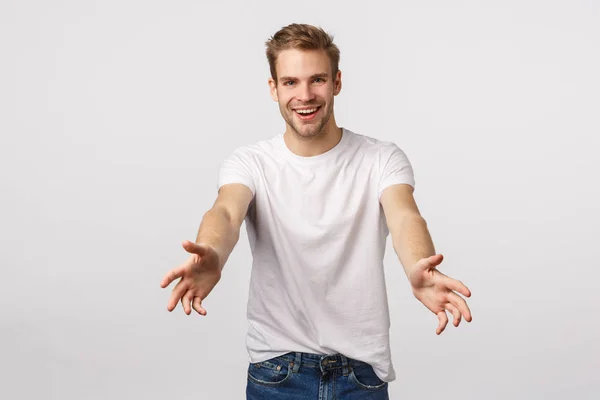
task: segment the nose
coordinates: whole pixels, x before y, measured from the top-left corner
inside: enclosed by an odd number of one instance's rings
[[[311,89],[310,84],[305,83],[305,84],[298,85],[298,91],[296,96],[298,100],[304,102],[308,102],[314,99],[315,98],[315,94],[313,93]]]

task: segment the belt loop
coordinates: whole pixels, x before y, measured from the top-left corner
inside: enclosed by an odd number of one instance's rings
[[[298,373],[301,363],[301,352],[295,352],[295,359],[296,360],[292,361],[293,366],[292,369],[293,373]]]
[[[342,354],[341,353],[342,369],[343,375],[344,377],[348,376],[349,373],[348,358]]]

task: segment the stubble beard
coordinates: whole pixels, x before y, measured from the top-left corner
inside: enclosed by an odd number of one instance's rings
[[[329,102],[326,110],[321,110],[325,112],[322,117],[320,122],[312,123],[305,125],[310,125],[308,130],[303,130],[301,125],[297,124],[294,119],[294,111],[291,111],[291,114],[287,114],[287,107],[284,113],[282,109],[282,115],[287,123],[290,127],[297,137],[306,139],[320,136],[323,132],[324,128],[329,120],[331,116],[331,111],[333,106],[333,102]]]

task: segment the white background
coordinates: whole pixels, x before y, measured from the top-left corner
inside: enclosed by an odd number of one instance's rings
[[[166,311],[170,290],[158,287],[163,274],[187,259],[181,240],[194,240],[202,216],[215,200],[218,166],[237,147],[271,137],[285,128],[276,104],[269,98],[264,43],[278,29],[292,22],[315,23],[333,34],[341,52],[343,88],[335,107],[337,122],[353,131],[397,143],[407,154],[415,169],[417,202],[429,226],[437,251],[446,257],[439,269],[469,285],[474,320],[435,336],[437,318],[413,297],[389,241],[385,260],[392,322],[392,353],[398,379],[390,385],[391,399],[599,399],[599,216],[600,4],[594,1],[392,1],[345,2],[305,1],[83,1],[1,0],[0,5],[0,270],[0,397],[7,399],[243,399],[246,381],[245,314],[251,258],[245,228],[217,287],[205,301],[208,317]]]

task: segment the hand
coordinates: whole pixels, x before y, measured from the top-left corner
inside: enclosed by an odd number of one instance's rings
[[[202,302],[208,295],[221,278],[221,273],[220,262],[218,254],[212,247],[205,244],[198,244],[188,241],[184,241],[182,245],[187,252],[192,253],[187,261],[180,266],[170,271],[165,275],[160,284],[161,288],[166,288],[170,283],[176,279],[181,278],[174,288],[171,295],[167,308],[170,312],[174,310],[179,300],[181,300],[184,311],[189,316],[191,312],[191,307],[201,315],[206,316],[207,312],[202,306]]]
[[[443,255],[437,254],[433,256],[419,260],[410,273],[408,277],[412,287],[413,293],[417,299],[423,303],[427,308],[437,315],[439,322],[436,332],[437,335],[441,334],[447,325],[448,321],[446,310],[450,312],[453,316],[453,324],[457,327],[460,323],[463,316],[468,322],[472,321],[471,313],[466,301],[455,292],[455,291],[467,297],[471,296],[470,290],[461,282],[451,278],[438,271],[435,267],[443,261]]]

